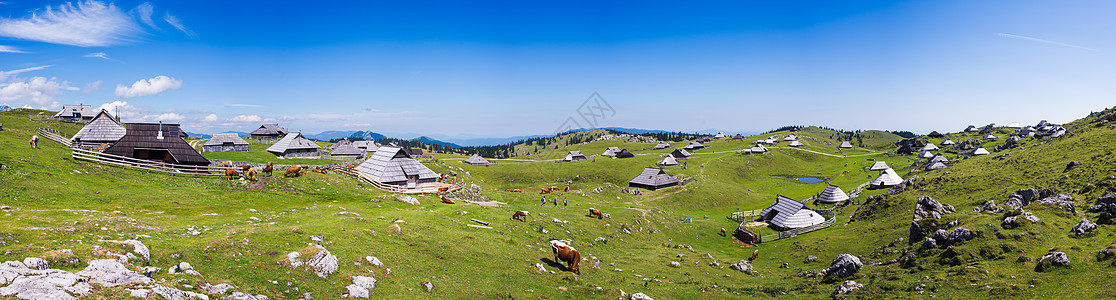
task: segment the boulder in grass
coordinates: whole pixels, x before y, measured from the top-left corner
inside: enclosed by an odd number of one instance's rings
[[[729,268],[735,270],[743,272],[749,272],[753,271],[753,268],[750,262],[746,260],[742,260],[738,262],[730,265]]]
[[[923,196],[918,199],[914,212],[914,222],[926,218],[930,218],[941,219],[941,216],[947,214],[955,212],[955,208],[948,204],[943,204],[932,198],[927,196]]]
[[[840,295],[852,293],[853,291],[857,290],[863,286],[863,284],[855,283],[857,282],[851,280],[847,280],[842,284],[837,287],[832,295]]]
[[[32,257],[26,257],[23,262],[26,267],[31,269],[40,270],[44,270],[49,269],[49,264],[44,260],[40,258]]]
[[[630,296],[630,300],[653,300],[653,298],[642,293],[635,293]]]
[[[1044,255],[1039,259],[1035,267],[1035,271],[1041,272],[1053,267],[1060,266],[1062,267],[1070,265],[1070,261],[1066,253],[1062,252],[1053,252]]]
[[[859,271],[864,265],[858,257],[848,254],[840,254],[831,264],[831,266],[825,270],[827,274],[831,274],[843,278],[851,276]]]
[[[1086,219],[1083,219],[1077,223],[1071,230],[1078,236],[1083,235],[1096,229],[1097,225],[1091,222]]]
[[[335,272],[339,269],[339,261],[337,257],[333,255],[327,250],[323,250],[307,261],[305,264],[313,268],[316,275],[322,278],[326,278],[331,274]]]

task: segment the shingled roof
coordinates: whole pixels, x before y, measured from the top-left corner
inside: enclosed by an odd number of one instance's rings
[[[362,151],[373,152],[377,151],[378,147],[375,143],[374,141],[355,141],[354,140],[353,145]]]
[[[667,174],[662,169],[652,168],[645,168],[641,174],[629,181],[629,187],[643,188],[651,190],[655,190],[665,188],[677,186],[680,182]]]
[[[629,158],[634,157],[634,154],[633,154],[626,149],[619,150],[621,151],[615,153],[615,157],[618,158]]]
[[[673,156],[668,154],[663,160],[658,163],[661,166],[675,166],[679,164],[679,162]]]
[[[803,203],[781,195],[777,195],[775,202],[771,205],[760,212],[762,218],[775,227],[784,229],[801,228],[820,224],[825,222],[825,218],[816,212],[806,207]]]
[[[818,202],[830,204],[848,200],[849,198],[847,194],[843,190],[837,186],[833,185],[828,185],[826,188],[816,199]]]
[[[63,105],[62,109],[53,117],[65,117],[69,118],[74,116],[74,114],[78,114],[83,117],[90,117],[98,114],[98,111],[94,111],[90,105]]]
[[[837,147],[840,148],[853,148],[853,147],[849,141],[842,141],[842,143]]]
[[[114,144],[105,150],[104,153],[134,158],[161,161],[177,164],[200,165],[208,165],[209,161],[181,138],[179,124],[139,123],[130,123],[127,127],[126,134]],[[143,156],[158,153],[158,151],[166,151],[170,156],[157,157]]]
[[[330,153],[330,155],[335,156],[360,156],[363,152],[355,146],[352,142],[345,138],[338,142]]]
[[[464,160],[463,162],[472,165],[489,165],[488,161],[478,154],[473,154],[472,156]]]
[[[306,149],[317,149],[321,148],[317,144],[302,136],[301,133],[296,132],[294,133],[289,133],[279,141],[268,148],[266,151],[281,155],[289,150]]]
[[[102,109],[95,117],[72,137],[71,141],[75,143],[103,143],[110,144],[119,140],[127,133],[126,127],[106,111]]]
[[[676,158],[677,159],[683,159],[688,158],[692,155],[689,152],[684,149],[677,149],[671,153],[669,154],[672,156]]]
[[[381,183],[390,184],[406,184],[408,176],[417,176],[419,180],[426,179],[433,180],[438,178],[438,175],[414,159],[401,148],[393,146],[384,146],[379,148],[377,152],[364,162],[357,166],[355,170],[364,174],[370,179]]]
[[[276,124],[263,124],[258,128],[250,133],[253,138],[270,137],[283,137],[289,134],[289,131],[281,127]]]
[[[235,145],[248,145],[249,143],[239,137],[237,133],[215,133],[208,141],[203,144],[203,146],[219,146],[228,143]]]

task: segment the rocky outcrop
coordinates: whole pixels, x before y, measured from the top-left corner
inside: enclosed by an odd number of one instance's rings
[[[1048,204],[1057,206],[1061,207],[1067,211],[1076,214],[1076,209],[1073,197],[1067,194],[1055,194],[1041,199],[1036,202],[1043,204]]]
[[[348,296],[352,297],[369,298],[369,290],[374,288],[376,283],[376,279],[372,277],[368,276],[354,276],[352,280],[353,284],[345,287],[348,291]]]
[[[842,284],[837,287],[833,293],[833,295],[839,295],[848,294],[864,286],[854,281],[848,280]]]
[[[1020,226],[1026,223],[1023,222],[1039,223],[1041,220],[1036,216],[1029,212],[1019,209],[1019,210],[1006,213],[1003,222],[1003,226],[1008,228]]]
[[[151,254],[149,249],[146,245],[141,242],[137,240],[127,240],[123,241],[109,240],[105,240],[104,242],[131,246],[134,253],[139,255],[144,258],[144,260],[150,261]]]
[[[1053,267],[1058,266],[1070,266],[1070,261],[1067,255],[1063,252],[1053,252],[1044,255],[1039,259],[1036,265],[1035,270],[1041,272]]]
[[[28,268],[38,270],[44,270],[49,269],[49,264],[44,260],[40,258],[33,257],[29,257],[24,259],[23,264]]]
[[[635,293],[630,296],[630,300],[653,300],[651,297],[646,295],[642,293]]]
[[[936,246],[941,247],[948,247],[960,242],[970,240],[974,238],[974,234],[969,230],[965,228],[960,227],[950,231],[940,229],[935,232],[933,239]]]
[[[1078,236],[1083,235],[1097,228],[1096,224],[1091,222],[1086,219],[1083,219],[1077,223],[1071,230],[1073,232]]]
[[[753,268],[750,262],[746,260],[742,260],[738,262],[730,265],[729,264],[729,268],[735,270],[743,272],[749,272],[753,271]]]
[[[983,204],[982,211],[987,212],[995,213],[999,213],[1003,211],[1003,208],[996,205],[994,200],[988,200]]]
[[[947,214],[955,212],[954,207],[948,204],[943,204],[932,198],[927,196],[923,196],[919,198],[914,211],[914,222],[928,217],[937,219],[941,219],[941,216]]]
[[[98,283],[104,286],[109,287],[120,285],[125,285],[138,282],[147,283],[153,282],[152,279],[132,270],[115,260],[109,259],[102,259],[100,260],[93,260],[88,262],[88,266],[83,270],[75,274],[77,275],[90,278],[90,283]]]
[[[858,257],[848,254],[840,254],[831,264],[831,266],[825,270],[827,275],[831,274],[842,278],[851,276],[859,271],[863,266],[863,264]]]
[[[316,275],[323,278],[327,278],[331,274],[335,272],[339,269],[339,261],[337,257],[333,255],[327,250],[323,249],[310,259],[306,261],[306,265],[310,266],[314,271]]]
[[[1041,199],[1052,196],[1054,194],[1051,190],[1047,189],[1035,190],[1037,189],[1020,189],[1008,195],[1008,199],[1005,203],[1006,206],[1015,209],[1019,209],[1026,206],[1032,202]]]
[[[184,291],[174,288],[156,284],[154,288],[152,288],[152,292],[168,300],[179,300],[194,299],[209,300],[209,297],[206,295],[188,291]]]

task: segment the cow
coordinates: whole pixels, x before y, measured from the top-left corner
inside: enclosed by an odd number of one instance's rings
[[[233,162],[229,161],[222,161],[222,166],[228,167],[232,167],[233,166]]]
[[[557,186],[551,186],[550,189],[552,192],[556,192],[560,190],[559,189]]]
[[[441,196],[441,201],[446,204],[455,204],[455,202],[451,199],[447,198],[443,196],[442,198]]]
[[[37,135],[33,135],[29,140],[28,142],[30,146],[34,148],[38,148],[37,144],[38,140],[38,139]]]
[[[268,162],[266,166],[262,171],[262,172],[267,174],[270,177],[272,175],[273,169],[273,164],[270,162]]]
[[[245,177],[253,181],[257,180],[256,176],[258,171],[257,170],[257,169],[253,167],[249,167],[244,173],[244,177]]]
[[[313,171],[323,174],[327,174],[328,172],[327,170],[321,167],[315,167]]]
[[[725,228],[721,228],[721,233],[719,233],[723,236],[726,236],[727,238],[727,230]]]
[[[568,270],[576,274],[580,275],[579,267],[578,266],[581,259],[579,252],[572,247],[560,241],[552,240],[551,243],[554,256],[556,261],[568,263]]]
[[[506,191],[513,192],[522,192],[522,190],[520,189],[509,189]]]
[[[603,215],[602,212],[594,208],[590,208],[588,211],[590,217],[595,216],[599,217],[597,218],[599,219],[603,219]]]
[[[443,194],[449,191],[449,187],[439,187],[438,192],[439,194]]]
[[[569,187],[568,185],[564,187],[564,192],[569,192],[570,186]]]
[[[757,258],[759,253],[758,249],[756,250],[755,250],[749,260],[749,261],[753,261]]]
[[[284,174],[284,177],[298,177],[302,174],[299,173],[303,170],[301,166],[291,166],[289,167],[288,167]]]
[[[231,180],[236,177],[239,177],[240,174],[235,169],[231,168],[227,168],[226,167],[224,176],[227,177],[228,180]]]
[[[247,172],[253,166],[246,164],[245,165],[241,165],[239,168],[241,169],[241,172]]]
[[[545,188],[541,188],[540,193],[541,194],[549,194],[551,191],[551,189],[547,187],[543,187]]]
[[[529,211],[516,211],[512,216],[512,220],[516,220],[517,219],[525,222],[526,217],[529,215]]]

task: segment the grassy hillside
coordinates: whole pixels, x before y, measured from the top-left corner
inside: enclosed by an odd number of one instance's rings
[[[152,249],[152,261],[134,263],[165,268],[184,260],[204,276],[156,274],[152,277],[186,291],[203,283],[233,283],[245,292],[286,300],[310,291],[318,299],[340,298],[353,275],[376,275],[372,298],[562,298],[615,299],[623,292],[643,292],[657,299],[731,298],[826,298],[842,280],[799,277],[804,272],[821,271],[840,253],[854,253],[866,264],[899,258],[907,242],[891,243],[907,236],[915,201],[924,195],[955,206],[958,211],[943,218],[975,232],[978,237],[953,248],[918,251],[919,243],[909,247],[918,256],[909,263],[865,267],[853,279],[866,286],[848,296],[856,298],[1081,298],[1111,295],[1112,264],[1095,260],[1094,252],[1113,245],[1112,225],[1102,225],[1094,234],[1076,238],[1068,229],[1084,216],[1096,222],[1097,213],[1084,213],[1084,207],[1108,191],[1116,166],[1110,149],[1116,140],[1116,129],[1082,120],[1066,125],[1070,133],[1057,140],[1026,140],[1025,146],[970,159],[948,152],[955,165],[945,170],[925,172],[914,158],[886,153],[893,137],[875,134],[863,148],[839,152],[825,131],[809,129],[799,133],[805,149],[776,145],[765,155],[737,154],[761,137],[713,141],[686,162],[686,168],[667,169],[667,173],[695,179],[685,186],[630,195],[619,189],[644,168],[652,166],[670,150],[643,151],[644,144],[609,141],[564,145],[483,167],[461,164],[462,155],[437,155],[429,167],[439,173],[455,172],[488,199],[506,203],[499,207],[440,203],[435,195],[417,196],[420,205],[405,204],[389,194],[338,173],[310,174],[300,178],[271,177],[249,189],[250,182],[161,175],[70,160],[68,150],[44,140],[38,149],[30,149],[25,142],[38,126],[76,133],[81,124],[28,121],[25,112],[0,112],[0,165],[0,204],[11,206],[0,221],[4,261],[43,256],[50,250],[71,249],[81,263],[51,265],[70,271],[83,269],[95,246],[113,247],[98,240],[138,238]],[[725,217],[733,211],[764,208],[779,194],[802,200],[822,191],[826,183],[805,183],[784,177],[824,177],[849,192],[878,175],[865,169],[876,160],[885,160],[903,175],[930,178],[926,184],[862,206],[836,209],[838,226],[750,248],[718,232],[738,225]],[[1042,187],[1075,196],[1078,215],[1048,205],[1032,204],[1026,208],[1045,222],[1011,229],[1000,226],[1002,214],[973,213],[971,208],[992,199],[1002,206],[1010,191]],[[307,249],[312,234],[326,237],[322,245],[341,260],[339,271],[325,279],[278,263],[290,252]],[[579,277],[552,263],[547,240],[571,239],[584,258]],[[1068,253],[1072,267],[1035,273],[1034,262],[1015,262],[1020,255],[1036,259],[1052,247]],[[576,163],[553,163],[571,149],[597,155],[610,145],[630,149],[637,157],[625,159],[600,158]],[[572,182],[571,192],[545,195],[569,200],[569,207],[540,206],[538,188]],[[752,276],[726,268],[758,249],[761,253]],[[97,287],[93,296],[112,299],[126,294],[121,289]],[[586,208],[597,208],[613,216],[603,220],[586,217]],[[527,222],[508,220],[516,209],[532,212]],[[386,266],[355,265],[369,255],[378,257]],[[466,227],[474,218],[489,222],[492,229]],[[558,273],[535,274],[536,262]],[[720,261],[720,267],[710,267],[706,253]],[[400,224],[402,234],[390,233],[391,224]],[[431,293],[419,286],[426,281],[435,285]],[[860,198],[881,194],[883,190],[868,190]],[[803,263],[807,255],[819,256],[818,262]],[[977,137],[955,134],[954,142]],[[878,248],[890,247],[896,253],[884,254]],[[1071,160],[1082,164],[1065,170]]]

